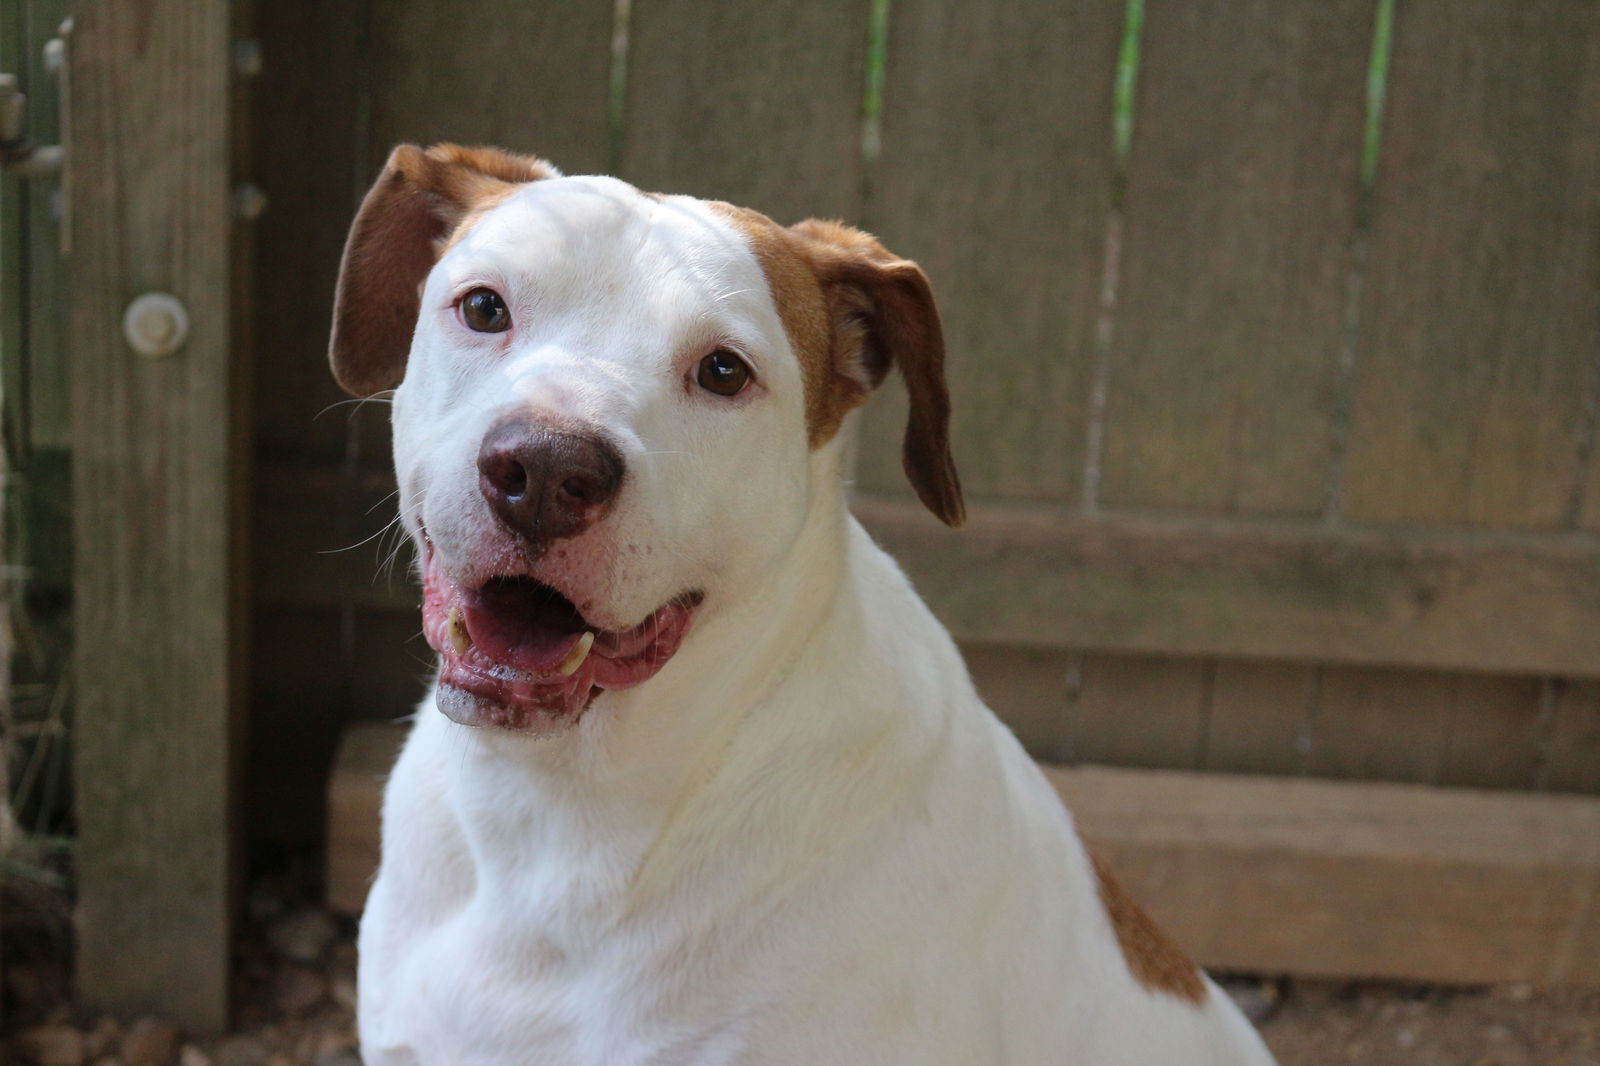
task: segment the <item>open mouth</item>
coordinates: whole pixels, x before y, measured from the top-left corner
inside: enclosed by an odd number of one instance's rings
[[[678,649],[703,595],[696,591],[672,598],[631,629],[608,631],[590,625],[575,605],[556,589],[527,575],[496,576],[476,587],[465,587],[445,574],[425,538],[423,634],[441,658],[439,707],[451,719],[470,725],[492,725],[537,732],[576,722],[600,690],[625,688],[642,683],[659,671]]]

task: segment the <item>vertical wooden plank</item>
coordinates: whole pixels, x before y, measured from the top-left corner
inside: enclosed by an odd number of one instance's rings
[[[1448,736],[1452,730],[1454,711],[1461,698],[1461,678],[1457,675],[1398,670],[1348,668],[1328,671],[1323,676],[1315,713],[1315,724],[1308,769],[1314,776],[1438,784],[1444,776]]]
[[[249,326],[258,380],[268,384],[254,395],[257,446],[264,458],[342,459],[352,438],[350,407],[331,407],[346,398],[328,372],[326,355],[336,274],[346,232],[361,193],[372,178],[367,140],[362,31],[369,0],[324,0],[320,3],[256,4],[257,31],[262,45],[263,70],[252,88],[250,124],[255,180],[269,195],[269,208],[257,228],[253,252],[253,275],[258,279]],[[380,406],[357,417],[387,423],[387,406]]]
[[[1171,660],[1145,656],[1094,654],[1084,656],[1080,690],[1070,718],[1070,755],[1073,762],[1156,768],[1195,768],[1201,750],[1211,673],[1209,665],[1199,660]]]
[[[1356,225],[1365,79],[1376,0],[1146,0],[1136,114],[1124,205],[1126,217],[1112,347],[1101,499],[1105,504],[1312,513],[1322,509],[1333,441],[1335,394]]]
[[[1304,773],[1310,737],[1310,708],[1315,695],[1315,673],[1300,665],[1223,660],[1217,663],[1213,680],[1204,769],[1228,772],[1289,775]]]
[[[896,252],[918,259],[934,283],[945,325],[954,416],[953,447],[964,481],[974,495],[1072,499],[1079,495],[1113,171],[1112,98],[1124,5],[1123,0],[1045,0],[979,6],[945,0],[895,0],[891,7],[879,161],[872,176],[868,222]],[[904,407],[877,399],[864,420],[858,484],[874,491],[905,493],[899,460]]]
[[[1566,685],[1558,700],[1546,758],[1544,782],[1551,790],[1600,794],[1600,682],[1573,682]]]
[[[1567,523],[1597,342],[1596,263],[1600,258],[1600,5],[1572,0],[1462,0],[1456,3],[1399,4],[1358,344],[1350,447],[1344,483],[1343,514],[1363,521],[1448,522],[1554,527]]]
[[[860,0],[820,4],[797,0],[773,0],[757,5],[705,4],[692,0],[632,0],[621,174],[643,188],[722,199],[757,209],[786,224],[808,216],[859,218],[861,124],[869,2]]]
[[[1540,758],[1541,681],[1531,678],[1383,669],[1326,668],[1316,692],[1308,764],[1315,775],[1485,788],[1528,789],[1537,781]]]
[[[230,954],[233,728],[230,605],[236,561],[229,520],[236,446],[231,411],[228,5],[156,0],[137,5],[102,1],[76,4],[71,73],[74,94],[72,186],[75,296],[72,316],[76,635],[79,987],[82,1002],[123,1014],[160,1013],[193,1028],[218,1028],[226,1021]],[[159,360],[135,355],[122,340],[121,318],[129,297],[148,291],[172,292],[187,306],[192,332],[180,351]]]
[[[374,6],[371,23],[372,132],[368,162],[373,174],[396,142],[490,144],[544,156],[567,174],[605,171],[608,162],[611,44],[614,27],[613,3],[590,0],[484,0],[468,7],[436,0],[395,0]]]
[[[256,606],[253,622],[254,639],[250,651],[252,728],[243,784],[246,816],[245,832],[253,852],[293,853],[315,847],[322,820],[322,770],[330,761],[341,729],[349,721],[352,666],[339,607]]]
[[[1450,677],[1452,696],[1439,780],[1440,785],[1526,790],[1534,788],[1539,768],[1542,682],[1536,679],[1489,676],[1458,675]]]
[[[1600,458],[1592,446],[1587,461],[1587,472],[1581,492],[1577,521],[1578,527],[1591,532],[1600,531]]]
[[[1034,758],[1059,762],[1067,756],[1067,722],[1072,653],[1057,649],[1020,648],[1004,645],[963,644],[962,653],[982,699],[1020,739]]]

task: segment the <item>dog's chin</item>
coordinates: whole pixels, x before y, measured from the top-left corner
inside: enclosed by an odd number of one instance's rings
[[[438,707],[448,718],[464,725],[491,727],[539,735],[557,734],[576,724],[602,691],[628,688],[647,682],[676,654],[704,596],[696,590],[675,596],[629,628],[608,630],[592,625],[561,591],[527,574],[505,573],[470,586],[451,577],[428,543],[424,541],[423,632],[440,660]]]
[[[548,706],[535,703],[506,702],[441,680],[436,691],[436,706],[450,720],[465,726],[494,728],[541,737],[550,737],[564,733],[575,727],[583,712],[600,690],[591,690],[580,709],[571,711],[565,704]]]

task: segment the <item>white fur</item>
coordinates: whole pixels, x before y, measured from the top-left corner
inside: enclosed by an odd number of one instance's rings
[[[678,655],[641,687],[603,694],[572,729],[547,737],[457,726],[426,701],[385,794],[382,865],[361,926],[360,1031],[367,1066],[886,1064],[1263,1065],[1272,1060],[1229,1002],[1212,989],[1203,1007],[1142,988],[1128,973],[1071,819],[1029,757],[977,698],[955,647],[894,564],[847,513],[840,483],[844,440],[807,448],[800,372],[756,259],[741,232],[697,200],[652,200],[611,179],[571,178],[533,183],[483,218],[431,272],[405,381],[395,397],[395,449],[405,514],[414,532],[419,518],[454,574],[488,574],[510,548],[478,494],[474,458],[485,427],[508,405],[603,426],[618,442],[630,471],[614,512],[541,566],[596,624],[627,627],[685,589],[704,589],[705,601]],[[695,361],[716,344],[734,343],[756,369],[758,389],[732,402],[689,387]],[[454,299],[477,283],[504,293],[516,324],[506,335],[471,334],[453,316]]]

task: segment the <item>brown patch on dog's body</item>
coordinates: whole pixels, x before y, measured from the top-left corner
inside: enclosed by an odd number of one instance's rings
[[[912,401],[902,457],[907,474],[922,501],[945,523],[959,527],[966,515],[948,441],[949,402],[944,380],[942,330],[927,279],[915,263],[892,255],[871,235],[834,221],[808,220],[785,229],[758,212],[721,203],[711,204],[745,233],[769,283],[776,307],[802,370],[808,439],[814,449],[835,437],[846,415],[864,403],[894,365],[899,367]]]
[[[1157,925],[1119,882],[1098,855],[1089,854],[1097,881],[1100,900],[1109,918],[1129,971],[1138,983],[1148,991],[1165,993],[1198,1006],[1206,1001],[1207,991],[1199,968],[1168,934]]]

